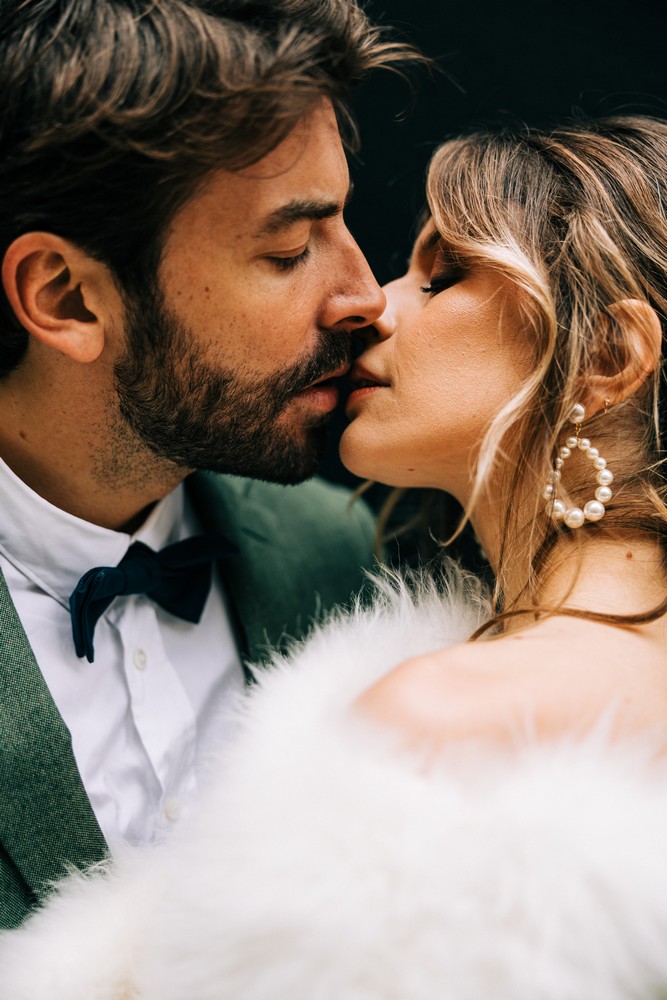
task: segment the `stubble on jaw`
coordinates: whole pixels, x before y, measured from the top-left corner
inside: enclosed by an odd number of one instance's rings
[[[117,492],[132,492],[154,494],[156,499],[175,488],[191,470],[185,470],[150,451],[125,421],[119,418],[117,399],[107,401],[100,415],[99,423],[93,428],[94,440],[107,442],[105,449],[95,449],[91,470],[91,479],[102,489]]]

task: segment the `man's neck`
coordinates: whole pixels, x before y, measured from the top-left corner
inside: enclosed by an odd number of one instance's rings
[[[0,456],[25,484],[53,505],[88,522],[115,530],[134,531],[143,521],[155,503],[177,486],[189,472],[155,457],[122,423],[119,416],[104,408],[104,401],[95,385],[86,386],[84,391],[70,393],[68,397],[52,391],[49,385],[32,386],[29,394],[19,379],[11,378],[0,391]]]
[[[73,469],[71,463],[66,467],[54,461],[42,462],[34,453],[29,456],[5,447],[4,441],[0,447],[0,457],[23,482],[47,501],[62,510],[90,523],[114,530],[134,533],[145,520],[156,503],[177,486],[184,476],[180,476],[168,484],[164,483],[151,487],[146,483],[133,489],[130,484],[123,488],[107,488],[94,477],[86,474],[85,470]]]

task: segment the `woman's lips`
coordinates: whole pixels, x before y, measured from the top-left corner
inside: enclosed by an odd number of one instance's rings
[[[350,380],[354,388],[348,398],[346,405],[346,411],[350,410],[355,404],[364,398],[388,386],[386,382],[363,366],[356,363],[353,368],[350,375]]]

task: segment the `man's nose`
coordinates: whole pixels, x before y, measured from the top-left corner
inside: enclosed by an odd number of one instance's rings
[[[382,289],[385,302],[384,308],[377,318],[362,331],[364,339],[369,342],[386,340],[395,333],[397,324],[397,317],[395,303],[395,287],[398,283],[396,280],[385,285]]]
[[[396,329],[396,316],[391,296],[388,285],[384,290],[386,303],[383,311],[372,325],[373,329],[380,340],[385,340],[392,336]]]
[[[371,324],[357,330],[355,334],[355,340],[357,341],[359,351],[366,349],[376,343],[386,340],[394,334],[396,327],[396,321],[394,309],[389,298],[387,298],[385,308],[379,317]]]
[[[373,325],[385,311],[386,299],[382,289],[376,280],[361,250],[352,236],[349,233],[345,248],[341,278],[328,303],[328,317],[324,320],[323,325],[348,331],[356,330]]]

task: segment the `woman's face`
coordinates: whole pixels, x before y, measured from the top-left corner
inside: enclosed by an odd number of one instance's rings
[[[440,488],[467,502],[477,450],[492,419],[519,389],[531,370],[529,343],[521,325],[516,293],[507,279],[490,270],[457,266],[447,259],[447,251],[430,221],[418,238],[406,275],[386,286],[387,308],[352,372],[353,383],[373,382],[374,386],[357,388],[351,395],[346,409],[351,421],[341,440],[341,461],[357,475],[396,486],[422,486]]]

